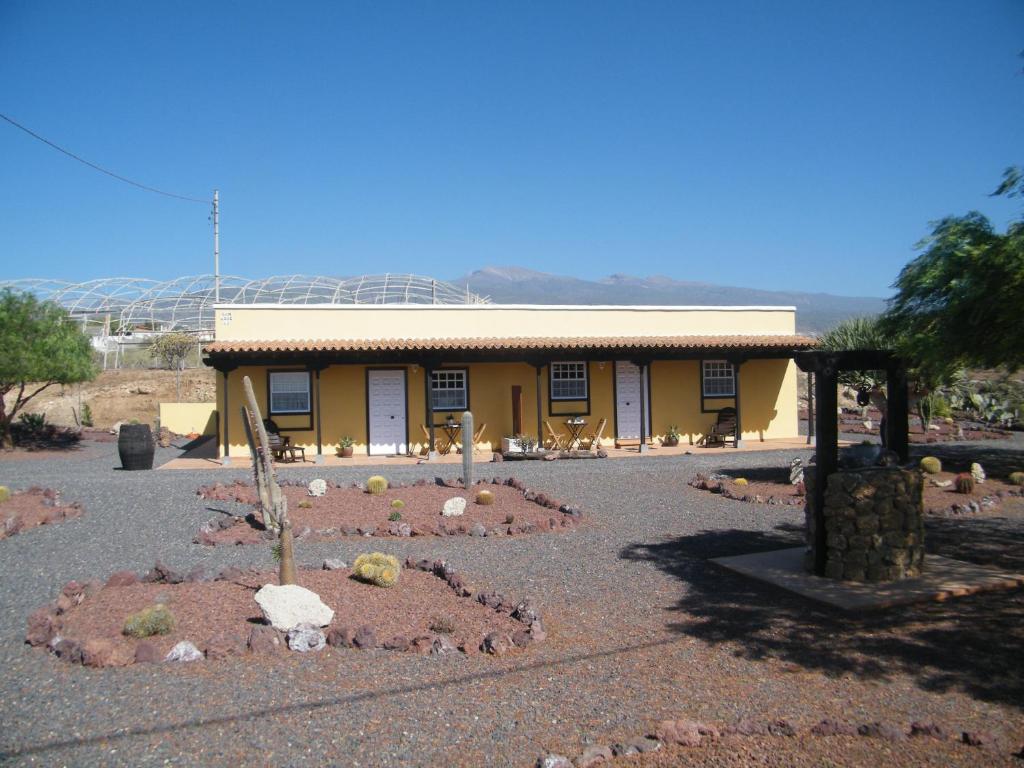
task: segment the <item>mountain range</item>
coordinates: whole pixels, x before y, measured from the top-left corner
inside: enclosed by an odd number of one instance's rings
[[[499,267],[489,266],[450,281],[498,303],[552,304],[661,305],[783,305],[796,307],[797,331],[803,333],[821,333],[850,317],[877,314],[885,309],[885,300],[877,297],[855,297],[793,291],[776,291],[689,281],[682,281],[663,276],[638,277],[624,274],[617,274],[595,281],[557,275],[515,267]]]

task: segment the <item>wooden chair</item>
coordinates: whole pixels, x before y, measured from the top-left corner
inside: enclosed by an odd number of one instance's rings
[[[422,424],[420,425],[424,438],[424,444],[421,450],[421,455],[425,455],[429,454],[430,449],[431,445],[430,438],[430,434],[429,430],[426,425]]]
[[[482,442],[482,438],[487,426],[486,422],[483,422],[473,435],[471,450],[474,452],[477,450],[477,445]]]
[[[548,433],[548,438],[552,448],[557,448],[558,450],[565,451],[566,447],[563,436],[558,433],[551,425],[550,421],[546,420],[545,419],[544,424]]]
[[[607,418],[601,418],[598,423],[596,430],[585,439],[586,443],[586,450],[600,449],[602,444],[603,433],[607,425]]]
[[[736,408],[727,407],[720,410],[715,424],[711,425],[709,432],[700,439],[697,444],[706,447],[723,447],[731,440],[734,447],[738,447],[737,420]]]
[[[290,436],[282,436],[276,423],[270,419],[264,419],[264,425],[268,439],[268,445],[275,460],[290,463],[295,462],[301,455],[301,461],[305,463],[304,447],[291,445]]]

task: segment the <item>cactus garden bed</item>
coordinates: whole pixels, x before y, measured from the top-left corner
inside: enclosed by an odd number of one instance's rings
[[[933,474],[924,473],[925,485],[923,500],[926,513],[934,515],[952,515],[975,514],[1001,507],[1006,501],[1013,506],[1009,509],[1024,511],[1024,487],[1012,484],[1004,479],[988,477],[984,483],[976,483],[968,494],[957,491],[957,473],[941,471]],[[726,498],[742,502],[779,505],[803,506],[805,502],[803,485],[789,483],[789,468],[761,468],[727,473],[697,474],[687,483],[692,487],[721,495]]]
[[[933,419],[927,430],[922,430],[919,420],[912,416],[908,428],[908,438],[911,443],[922,444],[962,441],[1004,440],[1013,435],[1011,431],[980,422],[963,419]],[[845,409],[839,417],[839,429],[841,433],[872,435],[878,435],[881,417],[881,413],[873,408],[869,408],[866,415],[861,415],[857,410]]]
[[[363,484],[341,487],[325,481],[323,495],[313,496],[308,485],[299,481],[281,481],[282,489],[288,500],[288,512],[296,538],[325,540],[346,536],[516,536],[548,531],[572,530],[581,520],[582,514],[578,508],[528,488],[515,478],[496,478],[474,484],[468,492],[460,483],[421,480],[409,485],[390,487],[380,493],[370,493]],[[264,530],[258,508],[244,517],[225,514],[204,524],[195,539],[196,543],[213,546],[249,544],[272,538],[274,533]],[[200,488],[198,494],[207,500],[236,502],[257,506],[257,496],[253,485],[239,481],[231,485],[217,484]],[[467,500],[463,513],[453,516],[442,515],[446,502],[457,497]]]
[[[59,493],[53,490],[36,487],[12,494],[5,488],[0,487],[0,540],[39,526],[55,524],[82,515],[82,507],[76,503],[66,504],[62,502]]]
[[[265,584],[277,584],[277,573],[228,568],[213,578],[196,571],[185,576],[159,563],[142,578],[130,572],[115,573],[105,584],[68,582],[56,600],[34,612],[28,620],[27,644],[49,650],[63,660],[95,667],[125,666],[135,663],[168,663],[171,649],[191,647],[191,651],[176,662],[214,660],[234,656],[274,660],[300,650],[308,653],[328,648],[377,649],[425,654],[513,654],[546,638],[539,613],[530,601],[517,602],[493,592],[479,592],[443,561],[406,561],[394,586],[384,588],[355,579],[350,569],[298,571],[298,584],[315,593],[334,613],[328,626],[311,630],[319,634],[317,646],[300,645],[292,633],[280,632],[267,624],[254,596]],[[145,610],[151,619],[147,632],[137,632],[142,621],[127,622]],[[132,637],[129,632],[148,636]]]

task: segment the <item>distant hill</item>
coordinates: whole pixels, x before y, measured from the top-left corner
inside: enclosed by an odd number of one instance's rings
[[[514,267],[487,267],[451,281],[460,286],[468,285],[470,290],[497,303],[648,305],[784,305],[797,307],[797,330],[806,333],[821,333],[849,317],[876,314],[885,309],[884,299],[874,297],[852,297],[792,291],[773,291],[679,280],[662,276],[640,277],[618,274],[596,281],[556,275]]]

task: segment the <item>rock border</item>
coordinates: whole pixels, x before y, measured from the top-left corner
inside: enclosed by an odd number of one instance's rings
[[[546,528],[540,527],[531,522],[493,525],[489,529],[478,523],[469,527],[460,524],[452,527],[439,525],[428,531],[413,527],[401,521],[390,522],[385,526],[343,526],[339,528],[314,529],[307,526],[293,530],[295,539],[318,537],[323,540],[348,536],[377,537],[450,536],[491,537],[526,535],[573,527],[581,522],[585,512],[578,506],[562,502],[542,492],[534,491],[516,477],[501,478],[496,476],[489,480],[481,479],[474,482],[471,487],[506,486],[518,490],[526,501],[561,514],[561,518]],[[219,530],[226,530],[238,525],[248,525],[258,529],[262,527],[255,513],[243,515],[222,515],[203,524],[192,542],[207,546],[224,546],[229,543],[216,541],[211,534]],[[252,483],[236,479],[232,484],[217,483],[201,486],[196,494],[205,500],[228,501],[257,505],[242,499],[240,489],[252,489]],[[393,488],[422,487],[432,485],[450,488],[454,491],[466,490],[460,480],[447,481],[439,476],[431,480],[421,478],[411,483],[399,482]],[[326,479],[327,490],[366,490],[364,482],[341,484]],[[308,483],[298,480],[286,479],[279,482],[282,487],[306,487]],[[277,536],[273,531],[263,531],[262,537],[270,541]],[[230,489],[235,489],[232,498]]]
[[[461,598],[471,599],[522,624],[523,628],[513,632],[489,631],[476,644],[462,643],[457,647],[445,633],[431,632],[413,637],[379,638],[373,626],[312,628],[320,637],[320,643],[296,647],[295,629],[287,633],[277,631],[267,624],[254,624],[248,635],[223,632],[205,639],[197,645],[191,641],[181,641],[163,660],[153,643],[143,640],[137,643],[129,658],[130,648],[116,645],[106,638],[73,639],[62,637],[63,615],[106,587],[126,586],[141,582],[171,584],[238,580],[247,574],[262,573],[259,569],[229,566],[212,576],[201,565],[184,574],[157,561],[142,577],[130,570],[113,573],[104,583],[71,581],[64,586],[56,599],[34,611],[28,618],[25,642],[34,647],[45,647],[63,661],[93,667],[127,666],[131,664],[218,659],[247,653],[264,654],[283,647],[302,652],[322,649],[325,645],[363,650],[377,649],[417,653],[423,655],[443,655],[454,652],[470,655],[480,653],[501,657],[515,648],[522,648],[547,639],[541,615],[531,599],[514,600],[494,591],[479,591],[444,559],[415,559],[408,557],[403,567],[433,574]],[[300,570],[317,570],[307,567]]]
[[[535,763],[536,768],[588,768],[615,759],[659,750],[667,746],[694,748],[730,737],[744,737],[765,736],[788,738],[797,736],[800,730],[785,718],[761,722],[753,719],[744,719],[722,728],[685,717],[660,721],[653,729],[643,735],[615,743],[593,743],[588,745],[573,759],[557,753],[546,753],[539,756]],[[987,732],[949,729],[935,722],[912,721],[907,728],[879,721],[857,725],[825,717],[805,732],[813,737],[852,736],[899,741],[912,738],[928,738],[944,741],[955,741],[971,747],[981,747],[994,750],[999,749],[999,743]],[[1024,754],[1023,748],[1012,756]]]
[[[55,490],[38,486],[32,486],[27,489],[11,493],[11,499],[27,495],[38,495],[41,499],[40,503],[42,507],[50,508],[51,512],[40,522],[26,527],[25,520],[22,514],[15,514],[9,518],[5,518],[0,526],[0,540],[46,525],[51,525],[79,517],[84,513],[84,508],[80,503],[74,502],[67,504],[62,503],[60,492]],[[0,505],[0,513],[4,509]]]

